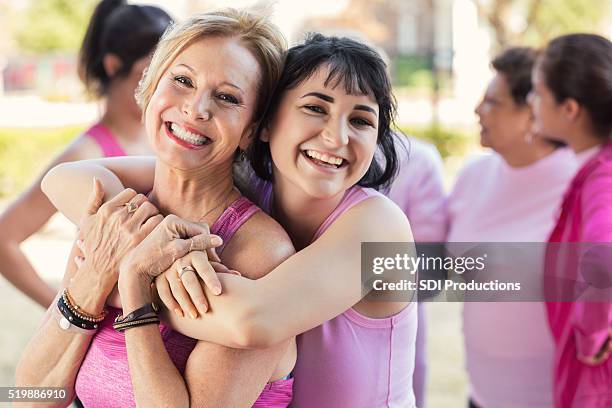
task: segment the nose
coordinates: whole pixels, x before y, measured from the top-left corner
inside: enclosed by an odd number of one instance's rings
[[[474,112],[474,113],[480,117],[481,115],[481,111],[484,101],[482,101],[475,107]]]
[[[194,95],[192,97],[186,98],[182,109],[183,113],[193,120],[206,121],[210,120],[212,117],[211,104],[211,100],[209,96],[206,92],[202,92]]]
[[[324,141],[327,146],[331,148],[338,148],[347,145],[349,140],[349,129],[347,125],[344,120],[335,120],[329,121],[322,133]]]
[[[526,97],[527,103],[531,106],[533,106],[534,98],[534,93],[532,89],[527,95],[527,99]]]

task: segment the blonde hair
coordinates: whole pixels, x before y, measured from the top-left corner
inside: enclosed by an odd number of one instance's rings
[[[199,40],[209,37],[223,37],[239,39],[258,61],[261,74],[258,90],[257,106],[254,113],[254,122],[259,122],[265,111],[279,79],[282,73],[286,46],[286,41],[276,26],[263,16],[248,11],[232,9],[226,9],[220,11],[195,14],[183,22],[173,25],[165,32],[156,48],[149,66],[146,70],[135,94],[136,99],[144,114],[152,96],[163,74],[180,53],[190,45]]]

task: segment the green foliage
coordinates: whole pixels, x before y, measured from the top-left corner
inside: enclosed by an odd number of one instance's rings
[[[562,1],[544,1],[533,24],[527,29],[525,41],[538,45],[557,36],[574,32],[591,32],[598,31],[603,18],[610,12],[610,0],[564,0]]]
[[[469,134],[461,131],[453,130],[434,125],[426,127],[402,127],[401,130],[404,134],[417,137],[435,145],[443,159],[445,159],[450,156],[460,156],[466,153],[469,144],[472,138]]]
[[[74,52],[78,50],[86,29],[96,1],[92,0],[31,0],[30,6],[20,17],[14,34],[18,45],[24,50],[34,53],[59,52]]]
[[[51,159],[57,154],[73,139],[84,130],[82,125],[55,129],[0,129],[0,197],[14,195],[28,186],[48,164]]]

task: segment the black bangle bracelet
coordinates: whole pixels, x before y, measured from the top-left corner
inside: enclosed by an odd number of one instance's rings
[[[139,308],[124,316],[121,315],[116,317],[115,322],[118,323],[126,323],[137,319],[149,314],[155,316],[156,316],[159,311],[159,307],[155,303],[151,303]]]
[[[127,329],[146,325],[153,324],[160,324],[160,319],[156,315],[152,317],[146,317],[135,320],[133,320],[126,322],[117,322],[113,324],[113,327],[116,331],[121,332],[125,331]]]
[[[69,323],[77,327],[87,330],[94,330],[98,328],[98,323],[100,322],[95,322],[83,319],[78,314],[74,313],[66,302],[64,297],[60,296],[57,303],[57,306],[62,315],[69,321]]]

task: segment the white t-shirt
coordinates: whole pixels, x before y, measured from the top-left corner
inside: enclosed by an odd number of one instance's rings
[[[449,198],[450,228],[448,242],[546,242],[553,227],[563,195],[577,168],[575,155],[567,148],[560,148],[537,162],[521,168],[512,168],[496,153],[487,154],[468,164],[461,173]],[[553,344],[546,317],[544,303],[524,302],[471,303],[465,302],[463,312],[463,326],[467,365],[472,398],[476,404],[484,408],[531,407],[553,407],[552,380]]]

